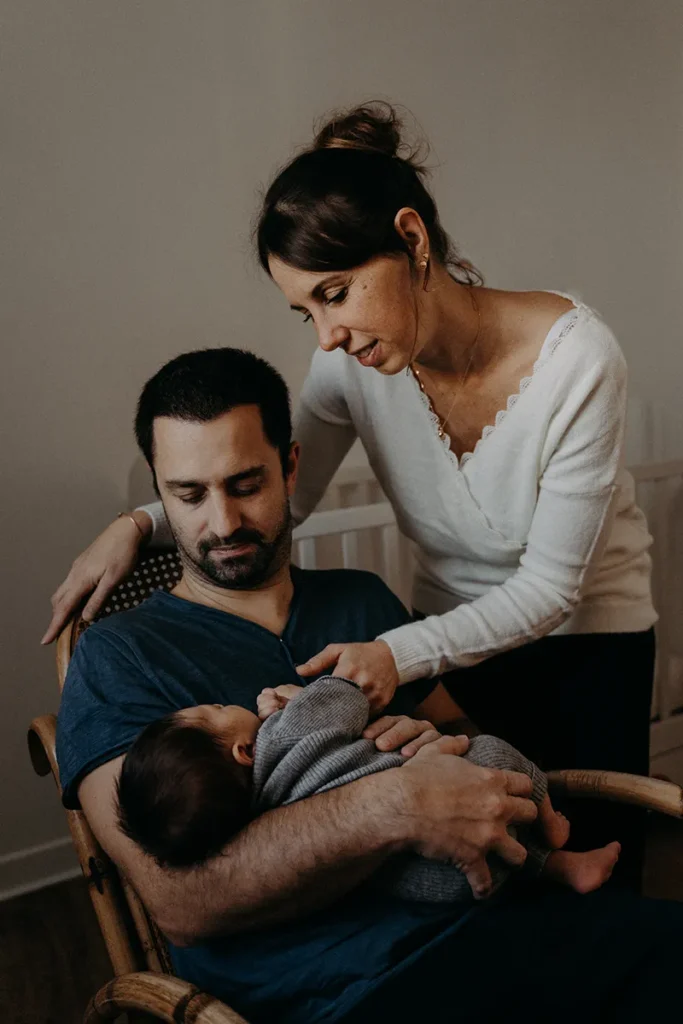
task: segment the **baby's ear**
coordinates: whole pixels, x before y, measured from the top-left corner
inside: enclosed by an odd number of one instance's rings
[[[236,742],[232,748],[232,755],[235,761],[239,764],[248,767],[253,766],[254,760],[254,742],[245,743],[241,742]]]

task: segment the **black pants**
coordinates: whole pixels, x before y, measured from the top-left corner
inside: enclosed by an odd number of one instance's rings
[[[568,768],[612,770],[649,775],[649,725],[655,649],[654,630],[639,633],[571,635],[545,638],[489,659],[476,666],[448,673],[443,680],[449,692],[481,730],[505,739],[545,770]],[[573,825],[567,849],[584,850],[615,840],[622,842],[622,852],[613,883],[639,889],[643,867],[646,813],[638,809],[604,801],[576,799],[562,807]]]
[[[540,881],[529,888],[503,889],[500,899],[477,906],[465,920],[444,931],[386,974],[348,1014],[334,1024],[375,1024],[392,1021],[427,1021],[431,1024],[518,1024],[639,1024],[670,1019],[678,998],[676,982],[683,936],[683,904],[645,899],[628,892],[605,888],[584,896]]]

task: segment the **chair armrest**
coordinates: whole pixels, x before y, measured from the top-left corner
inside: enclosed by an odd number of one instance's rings
[[[124,976],[144,965],[149,965],[149,958],[145,959],[142,951],[131,944],[131,935],[135,934],[135,929],[128,926],[130,914],[117,870],[93,834],[82,811],[65,810],[67,821],[81,869],[88,883],[89,893],[115,974]],[[52,774],[59,793],[61,788],[56,752],[56,737],[57,719],[53,713],[33,719],[28,734],[28,744],[32,764],[38,775],[45,776]]]
[[[683,817],[683,792],[680,786],[673,783],[648,777],[608,771],[572,769],[548,772],[548,782],[551,790],[573,796],[580,796],[604,799],[632,804],[679,818]]]
[[[39,776],[46,776],[52,773],[56,783],[59,788],[59,774],[56,757],[56,736],[57,720],[55,714],[48,714],[33,719],[27,736],[30,757],[33,768]]]
[[[246,1020],[219,1000],[201,991],[192,985],[177,978],[140,971],[118,977],[102,987],[90,1002],[83,1018],[83,1024],[99,1024],[103,1021],[110,1021],[127,1011],[146,1013],[168,1024],[249,1024]]]

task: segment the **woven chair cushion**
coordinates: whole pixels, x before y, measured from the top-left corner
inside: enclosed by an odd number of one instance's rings
[[[172,590],[179,582],[182,570],[178,553],[175,549],[171,551],[156,552],[142,557],[138,562],[132,574],[119,584],[109,597],[98,618],[102,618],[114,613],[126,610],[137,606],[156,590]]]
[[[181,562],[177,550],[157,552],[141,557],[132,573],[116,587],[97,616],[95,621],[116,613],[136,607],[156,590],[171,591],[179,582],[182,572]],[[78,640],[89,624],[79,616],[71,633],[70,652],[72,654]]]

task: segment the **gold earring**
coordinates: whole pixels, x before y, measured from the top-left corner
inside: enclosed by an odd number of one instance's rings
[[[419,264],[420,269],[426,269],[428,265],[429,261],[429,253],[423,253],[421,260]]]

